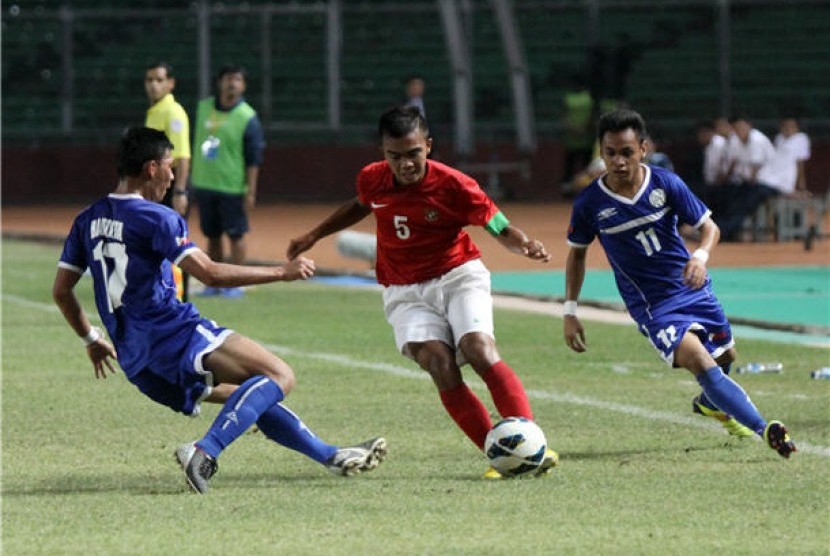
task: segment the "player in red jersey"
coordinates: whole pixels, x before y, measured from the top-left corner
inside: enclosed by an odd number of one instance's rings
[[[286,254],[292,260],[312,247],[319,240],[355,224],[373,212],[376,220],[377,251],[376,272],[378,282],[384,286],[383,296],[386,319],[393,326],[398,349],[429,373],[439,391],[441,401],[453,420],[481,450],[492,424],[488,409],[464,382],[460,367],[467,363],[482,377],[501,416],[534,417],[524,388],[516,373],[501,359],[494,340],[490,274],[481,261],[479,249],[463,228],[468,225],[482,226],[509,250],[543,263],[551,259],[542,243],[513,226],[472,177],[427,157],[432,145],[426,120],[415,107],[395,107],[380,117],[379,132],[384,161],[369,164],[360,171],[356,180],[357,196],[341,206],[309,232],[291,240]],[[547,474],[557,462],[557,455],[550,449],[539,474]],[[501,477],[492,467],[485,474],[485,478]]]

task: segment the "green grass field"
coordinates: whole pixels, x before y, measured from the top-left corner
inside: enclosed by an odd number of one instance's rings
[[[486,466],[484,458],[448,419],[430,382],[412,363],[397,355],[377,291],[359,291],[306,283],[265,286],[250,290],[243,300],[197,299],[202,313],[268,345],[293,365],[299,382],[287,402],[322,438],[344,444],[383,434],[389,442],[390,456],[374,473],[348,479],[334,477],[317,464],[266,440],[261,434],[247,434],[225,452],[208,496],[190,495],[172,453],[178,444],[202,436],[218,407],[206,407],[200,419],[185,418],[147,400],[120,375],[96,382],[83,348],[50,301],[58,247],[5,240],[2,261],[2,528],[3,554],[140,554],[144,555],[265,554],[686,554],[828,554],[830,543],[830,381],[810,380],[809,371],[828,364],[828,350],[738,339],[742,360],[782,360],[784,374],[737,377],[765,416],[785,420],[801,450],[787,462],[757,440],[731,440],[714,421],[690,414],[690,399],[699,390],[688,372],[667,369],[634,327],[588,323],[589,352],[580,356],[565,349],[558,319],[498,310],[495,323],[502,356],[519,372],[531,396],[537,420],[561,457],[561,465],[549,478],[486,482],[479,479]],[[80,287],[88,310],[92,309],[89,282]],[[480,382],[467,370],[471,385],[484,395]]]

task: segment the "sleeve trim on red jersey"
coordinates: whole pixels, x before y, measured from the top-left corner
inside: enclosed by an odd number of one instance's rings
[[[484,227],[492,236],[498,236],[510,223],[506,216],[500,211],[492,217]]]

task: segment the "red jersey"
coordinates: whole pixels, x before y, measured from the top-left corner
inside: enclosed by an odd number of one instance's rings
[[[469,261],[480,257],[480,251],[463,228],[468,225],[486,226],[500,211],[474,179],[446,165],[431,160],[426,162],[426,175],[419,184],[398,186],[389,165],[384,161],[369,164],[360,171],[356,180],[357,195],[362,204],[371,208],[376,220],[377,249],[376,272],[378,282],[383,285],[401,285],[418,283],[436,278]]]

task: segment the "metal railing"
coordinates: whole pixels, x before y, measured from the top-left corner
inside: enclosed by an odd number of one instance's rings
[[[3,5],[3,140],[107,141],[127,125],[142,122],[147,103],[142,88],[144,66],[161,58],[171,62],[177,71],[177,98],[190,110],[199,98],[211,93],[213,72],[224,62],[240,62],[250,70],[248,94],[272,139],[291,141],[365,141],[374,130],[376,114],[401,98],[401,79],[410,72],[425,74],[430,121],[447,137],[452,133],[458,153],[472,150],[474,137],[509,138],[523,150],[533,150],[537,135],[554,136],[561,131],[561,96],[567,88],[563,74],[576,70],[586,73],[599,96],[610,89],[608,75],[624,64],[613,61],[630,49],[622,97],[656,120],[666,135],[688,129],[697,118],[750,110],[755,122],[772,122],[785,113],[797,112],[815,134],[830,131],[830,2],[819,0],[544,0],[446,0],[406,2],[351,2],[346,0],[228,5],[201,0],[183,8],[136,7],[136,2],[124,2],[124,7],[92,8],[81,2],[51,7],[49,2]]]

